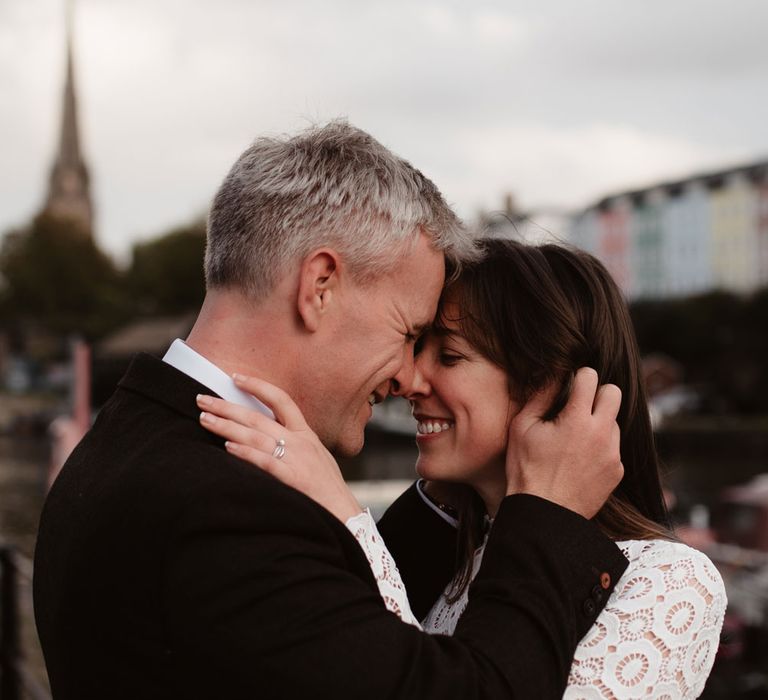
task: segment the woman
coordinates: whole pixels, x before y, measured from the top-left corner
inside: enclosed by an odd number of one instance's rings
[[[458,572],[422,623],[428,632],[451,634],[465,607],[469,586],[481,563],[485,539],[506,488],[504,461],[511,418],[534,394],[549,387],[553,397],[546,419],[555,419],[566,402],[574,372],[585,365],[596,369],[601,383],[615,383],[623,391],[619,422],[624,479],[594,520],[622,549],[630,564],[592,629],[578,646],[569,679],[566,698],[651,697],[696,698],[701,692],[714,660],[726,602],[724,588],[718,572],[704,555],[676,541],[668,525],[640,368],[639,356],[627,309],[613,280],[595,257],[556,245],[535,247],[509,241],[485,240],[483,260],[467,267],[443,295],[434,329],[421,341],[416,363],[418,375],[410,400],[417,423],[418,474],[430,482],[429,490],[451,500],[459,533]],[[252,446],[263,443],[249,421],[220,402],[207,402],[203,425],[229,440],[228,449],[311,495],[333,512],[335,504],[351,497],[336,481],[335,493],[316,494],[316,478]],[[368,516],[364,514],[347,523],[368,554],[388,606],[407,620],[413,620],[395,569]],[[272,402],[285,425],[292,422],[299,429],[290,434],[292,450],[308,449],[327,462],[329,455],[310,437],[294,406],[258,381],[243,385]],[[226,420],[213,420],[211,409]]]

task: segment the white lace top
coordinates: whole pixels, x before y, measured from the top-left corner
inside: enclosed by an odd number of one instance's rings
[[[617,542],[630,563],[594,625],[577,647],[564,697],[568,700],[649,698],[671,700],[695,698],[700,695],[714,662],[727,601],[722,580],[716,568],[704,554],[680,543],[658,540]],[[366,553],[387,607],[407,622],[419,626],[411,611],[399,573],[368,512],[349,520],[347,524]],[[452,634],[467,604],[467,591],[453,604],[447,601],[450,584],[423,622],[423,629],[431,633]],[[475,553],[472,575],[474,579],[482,560],[484,544]]]
[[[405,622],[420,627],[419,622],[413,614],[409,604],[405,587],[402,581],[400,573],[379,532],[369,510],[367,510],[347,520],[345,524],[355,537],[366,556],[377,583],[380,594],[388,610],[395,613]]]

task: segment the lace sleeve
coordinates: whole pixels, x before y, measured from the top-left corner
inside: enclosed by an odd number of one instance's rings
[[[564,697],[569,700],[596,699],[652,698],[663,700],[697,698],[701,693],[714,661],[727,602],[723,582],[716,568],[705,555],[682,544],[657,540],[644,542],[633,541],[618,543],[631,563],[594,625],[577,648]]]
[[[370,512],[367,510],[345,521],[346,525],[356,539],[366,556],[377,583],[380,594],[388,610],[395,613],[405,622],[421,628],[420,624],[413,614],[408,600],[406,590],[395,562],[378,531]]]

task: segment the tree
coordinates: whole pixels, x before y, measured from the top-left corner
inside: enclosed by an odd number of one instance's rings
[[[205,246],[205,222],[198,221],[175,229],[151,241],[135,245],[133,249],[132,261],[126,276],[126,283],[135,311],[142,315],[176,314],[197,309],[202,302],[205,292],[203,261]]]
[[[87,235],[72,221],[39,215],[27,229],[7,233],[0,248],[0,276],[3,280],[0,295],[0,311],[5,326],[28,321],[33,321],[52,333],[64,335],[75,333],[91,340],[100,337],[124,321],[126,308],[120,284],[120,276],[113,263],[97,246],[91,237]]]

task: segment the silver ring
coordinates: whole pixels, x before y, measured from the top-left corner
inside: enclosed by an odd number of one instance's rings
[[[281,438],[276,441],[276,446],[273,451],[272,456],[277,459],[282,459],[284,456],[286,451],[285,448],[285,440]]]

